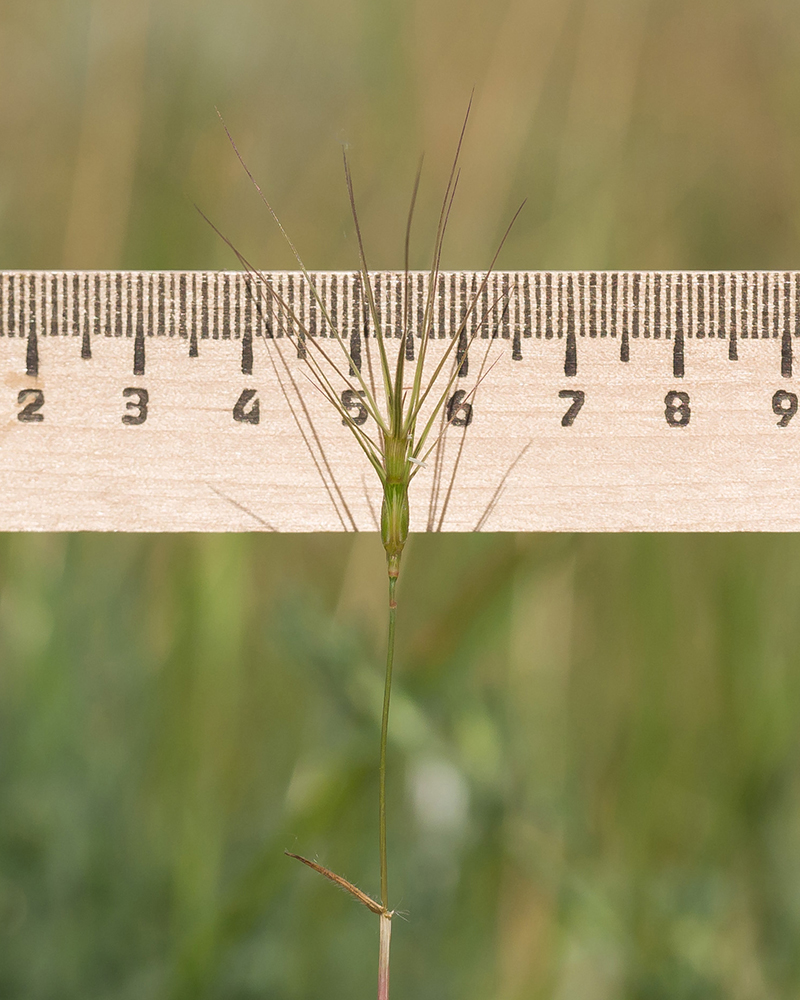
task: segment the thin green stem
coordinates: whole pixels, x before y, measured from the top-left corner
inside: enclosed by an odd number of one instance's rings
[[[385,680],[381,728],[379,772],[379,841],[381,892],[381,902],[385,910],[389,910],[388,897],[388,876],[386,826],[386,757],[391,686],[395,641],[396,603],[395,599],[396,575],[389,575],[389,623]]]

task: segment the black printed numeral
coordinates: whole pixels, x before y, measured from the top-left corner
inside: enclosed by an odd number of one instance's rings
[[[340,396],[342,405],[349,415],[349,420],[342,416],[342,424],[345,425],[352,423],[359,426],[363,425],[368,419],[368,412],[361,400],[365,395],[365,391],[348,389],[343,391]]]
[[[256,395],[256,389],[244,389],[240,395],[233,409],[233,419],[238,422],[246,423],[255,425],[259,424],[260,418],[260,402]]]
[[[798,396],[794,393],[783,390],[779,390],[773,395],[772,402],[772,409],[774,414],[780,417],[777,425],[782,428],[787,426],[798,411]]]
[[[473,417],[473,407],[471,403],[465,402],[467,394],[464,390],[457,390],[446,403],[446,415],[448,424],[458,427],[466,427],[471,424]]]
[[[687,392],[673,390],[667,393],[665,400],[665,417],[668,425],[672,427],[683,427],[688,425],[691,417],[690,398]]]
[[[572,399],[572,403],[561,419],[561,425],[565,427],[569,427],[573,425],[577,416],[585,402],[585,392],[581,390],[576,390],[566,389],[559,391],[558,395],[560,399]]]
[[[148,410],[149,394],[146,389],[133,387],[124,388],[121,395],[128,400],[125,408],[130,411],[126,413],[121,417],[123,424],[130,426],[143,424],[147,418]]]
[[[22,389],[18,395],[18,405],[24,405],[22,410],[17,415],[17,419],[21,422],[28,422],[36,423],[44,421],[44,414],[39,412],[44,404],[44,394],[42,390],[38,389]]]

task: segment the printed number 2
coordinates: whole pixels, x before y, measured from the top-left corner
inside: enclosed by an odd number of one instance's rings
[[[124,398],[129,398],[125,408],[133,412],[123,414],[121,419],[124,425],[139,425],[144,423],[147,418],[147,408],[149,399],[149,395],[147,389],[130,387],[123,389],[122,394]]]
[[[565,427],[572,426],[585,401],[585,391],[566,389],[558,392],[559,399],[573,399],[572,404],[562,418],[561,425]]]
[[[678,391],[669,391],[665,398],[665,417],[669,426],[674,427],[682,427],[689,425],[691,414],[689,393]]]
[[[23,408],[17,415],[19,422],[43,422],[44,416],[40,411],[44,403],[44,395],[42,390],[38,389],[21,389],[18,395],[18,405],[25,404]]]

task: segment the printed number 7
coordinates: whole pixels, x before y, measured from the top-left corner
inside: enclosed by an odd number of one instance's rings
[[[572,404],[562,418],[561,422],[562,426],[567,427],[572,426],[585,401],[585,392],[581,390],[564,389],[558,392],[559,399],[573,399]]]

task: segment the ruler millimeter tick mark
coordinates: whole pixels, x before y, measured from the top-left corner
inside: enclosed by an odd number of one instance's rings
[[[497,272],[491,275],[481,302],[470,317],[464,335],[507,340],[513,360],[523,361],[525,339],[564,340],[564,375],[577,375],[580,338],[609,338],[618,341],[620,361],[630,362],[633,341],[673,340],[673,375],[684,376],[686,340],[728,340],[730,360],[737,361],[740,339],[780,339],[781,375],[792,377],[793,339],[800,334],[800,274],[796,272]],[[37,374],[41,337],[79,336],[83,359],[91,359],[93,338],[125,337],[134,339],[133,374],[144,374],[145,345],[149,337],[170,337],[186,342],[189,356],[197,357],[203,340],[241,339],[243,373],[252,373],[252,338],[292,337],[298,334],[270,297],[254,294],[252,277],[243,272],[0,272],[0,337],[27,337],[26,372]],[[358,272],[316,272],[311,276],[341,336],[353,346],[353,358],[359,356],[361,339],[375,335]],[[452,334],[467,311],[479,276],[467,271],[440,274],[431,336],[443,339]],[[265,272],[263,277],[288,304],[312,337],[332,335],[300,272]],[[388,334],[400,337],[404,284],[401,273],[385,272],[373,275],[377,313]],[[409,284],[411,316],[423,310],[429,275],[416,272]]]

